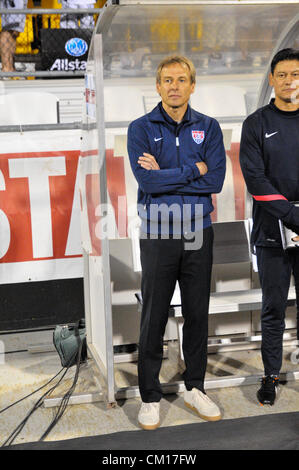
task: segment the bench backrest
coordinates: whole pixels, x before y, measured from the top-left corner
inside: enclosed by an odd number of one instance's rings
[[[213,258],[213,264],[224,264],[231,263],[250,262],[251,260],[249,241],[249,225],[247,220],[242,220],[238,221],[213,223],[214,235]]]
[[[238,221],[213,223],[214,234],[213,257],[213,265],[222,264],[248,262],[252,261],[251,257],[249,240],[250,232],[248,220],[242,220]],[[136,227],[135,231],[131,234],[134,272],[141,272],[140,257],[139,239],[138,232],[138,228]]]

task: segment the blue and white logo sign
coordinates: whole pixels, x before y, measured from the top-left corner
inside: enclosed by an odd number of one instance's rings
[[[72,38],[66,42],[65,47],[66,52],[70,55],[76,57],[82,56],[86,53],[88,49],[88,45],[86,41],[81,38],[75,38]]]

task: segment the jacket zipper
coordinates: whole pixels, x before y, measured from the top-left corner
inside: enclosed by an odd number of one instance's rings
[[[177,125],[176,130],[176,141],[177,157],[177,162],[179,168],[180,166],[180,158],[179,145],[180,147],[179,138],[179,125]]]
[[[176,140],[177,158],[177,162],[179,168],[181,166],[180,155],[180,148],[179,135],[179,131],[182,126],[177,125],[176,132]],[[185,199],[183,195],[181,196],[184,204],[185,204]]]

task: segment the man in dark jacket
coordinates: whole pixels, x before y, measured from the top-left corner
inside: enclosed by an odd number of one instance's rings
[[[272,60],[269,81],[275,92],[275,98],[267,105],[257,110],[244,121],[242,132],[240,152],[240,163],[248,189],[253,199],[253,228],[251,238],[252,247],[256,251],[260,281],[263,294],[263,302],[261,315],[262,335],[261,349],[265,375],[262,380],[262,385],[257,394],[260,404],[273,404],[277,393],[282,359],[282,343],[285,324],[284,322],[291,272],[294,273],[297,299],[299,299],[299,248],[283,251],[279,223],[279,219],[288,228],[299,234],[299,209],[292,202],[299,200],[299,69],[299,50],[285,49],[278,52]]]
[[[139,424],[145,429],[155,429],[160,425],[159,405],[162,395],[159,374],[163,353],[163,337],[168,318],[169,308],[177,280],[179,281],[184,319],[183,340],[183,350],[186,369],[184,373],[185,390],[184,403],[206,420],[217,420],[221,418],[220,409],[205,395],[204,380],[207,358],[208,313],[212,259],[213,233],[210,214],[213,209],[211,194],[221,192],[225,173],[225,153],[222,134],[217,121],[190,108],[188,101],[195,88],[195,69],[191,61],[181,55],[165,58],[158,67],[156,85],[162,100],[153,111],[131,123],[128,130],[128,150],[132,170],[138,183],[138,211],[142,222],[140,243],[142,272],[142,297],[143,303],[139,347],[138,374],[142,404],[138,417]]]

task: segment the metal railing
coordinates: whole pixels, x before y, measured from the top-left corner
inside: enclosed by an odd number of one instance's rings
[[[22,79],[40,77],[83,77],[85,72],[89,46],[98,15],[102,12],[102,8],[62,9],[46,9],[36,8],[14,9],[0,9],[1,26],[0,31],[0,52],[1,62],[0,79]]]

